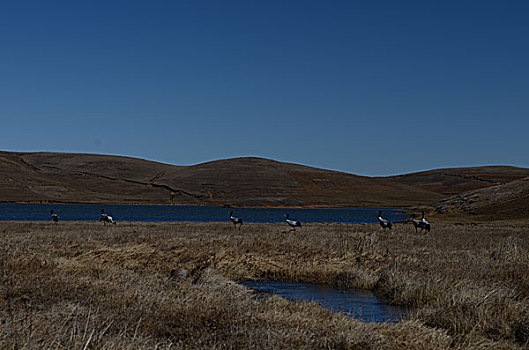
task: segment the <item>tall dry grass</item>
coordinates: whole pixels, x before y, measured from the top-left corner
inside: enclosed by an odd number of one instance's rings
[[[515,348],[527,346],[529,339],[529,247],[528,228],[505,224],[452,225],[439,223],[430,234],[418,234],[408,225],[397,225],[390,233],[375,225],[309,224],[296,232],[285,234],[283,225],[247,224],[239,231],[229,224],[171,223],[166,224],[124,223],[112,227],[89,223],[5,223],[0,223],[0,234],[3,243],[0,249],[1,283],[0,288],[0,348],[333,348],[337,349],[454,348]],[[387,302],[408,306],[414,310],[409,321],[392,324],[363,323],[324,309],[312,303],[291,302],[275,296],[263,298],[233,282],[249,279],[273,279],[331,284],[341,288],[355,287],[373,290]],[[172,269],[189,271],[186,277],[171,276]]]

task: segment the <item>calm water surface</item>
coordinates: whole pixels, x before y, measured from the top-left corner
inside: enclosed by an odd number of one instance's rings
[[[241,208],[235,209],[207,206],[142,205],[104,205],[84,204],[80,205],[42,204],[0,204],[0,220],[29,221],[47,221],[51,220],[49,210],[53,209],[59,216],[61,221],[97,221],[100,217],[101,207],[117,221],[166,222],[218,222],[229,221],[229,212],[233,210],[235,215],[242,218],[244,222],[263,223],[275,223],[284,221],[284,214],[288,212],[291,218],[303,222],[361,223],[373,223],[378,222],[377,215],[378,208],[313,209]],[[397,214],[401,211],[394,209],[382,209],[384,217],[392,221],[402,221],[403,217]]]
[[[385,304],[378,299],[373,292],[358,289],[344,290],[338,290],[322,286],[310,284],[290,282],[264,281],[251,281],[241,283],[245,286],[260,291],[277,294],[292,300],[314,301],[326,307],[338,312],[343,312],[353,318],[368,322],[395,322],[406,318],[407,311],[404,308]]]

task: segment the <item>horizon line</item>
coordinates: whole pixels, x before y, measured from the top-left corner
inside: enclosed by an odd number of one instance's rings
[[[323,166],[320,166],[287,160],[282,160],[274,158],[251,154],[250,155],[230,156],[223,158],[213,158],[193,163],[176,164],[166,161],[145,157],[126,154],[100,153],[84,151],[41,150],[34,150],[24,151],[8,149],[0,149],[0,152],[36,154],[40,153],[57,154],[66,154],[89,155],[130,158],[172,166],[195,166],[211,162],[243,158],[255,158],[279,162],[289,164],[304,166],[318,169],[343,173],[353,175],[375,178],[380,178],[406,175],[427,172],[437,170],[469,168],[484,167],[512,167],[522,169],[529,169],[528,167],[512,164],[483,164],[461,165],[445,166],[408,171],[401,173],[379,174],[377,175],[361,173],[355,173],[340,169],[335,169]]]

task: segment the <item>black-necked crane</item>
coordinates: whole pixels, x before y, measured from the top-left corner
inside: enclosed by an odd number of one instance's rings
[[[59,221],[59,216],[56,214],[55,214],[53,210],[50,210],[50,214],[53,221],[56,223]]]
[[[381,226],[384,230],[389,227],[390,231],[392,227],[392,223],[385,219],[381,217],[382,211],[379,210],[378,213],[378,219]]]
[[[416,233],[418,232],[418,228],[422,228],[420,229],[423,230],[422,223],[421,221],[415,219],[415,214],[412,214],[411,221],[414,227],[415,227]]]
[[[296,226],[297,227],[301,227],[301,222],[299,221],[289,219],[289,214],[285,214],[285,218],[287,223],[291,228],[292,229],[288,231],[295,231]]]
[[[422,211],[421,227],[427,231],[430,232],[431,227],[430,223],[426,220],[424,215],[424,211]]]
[[[110,224],[114,224],[115,226],[116,223],[111,216],[108,215],[104,213],[104,209],[101,209],[101,216],[100,221],[103,221],[105,225],[108,223]]]
[[[243,223],[242,219],[238,217],[233,216],[233,211],[230,211],[230,218],[236,228],[237,224],[240,224],[239,229],[239,231]]]

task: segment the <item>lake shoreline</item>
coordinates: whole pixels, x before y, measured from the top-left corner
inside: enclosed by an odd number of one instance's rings
[[[229,208],[210,206],[186,206],[134,205],[60,204],[0,204],[0,220],[41,221],[47,221],[51,219],[49,214],[52,209],[59,217],[59,221],[98,221],[100,217],[100,211],[105,208],[105,213],[112,216],[115,222],[221,222],[230,221],[230,211],[235,212],[235,216],[240,217],[244,223],[275,223],[284,222],[286,213],[290,213],[292,217],[304,223],[326,222],[339,223],[351,223],[378,222],[377,210],[383,210],[385,218],[397,222],[402,221],[401,209],[387,208],[338,208],[334,209],[266,208]]]

